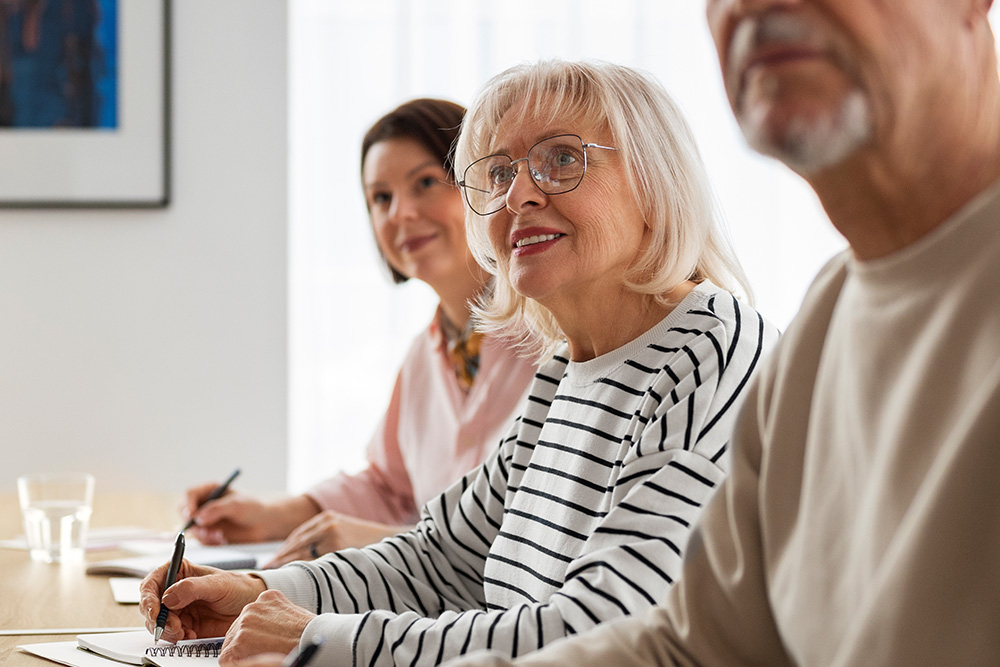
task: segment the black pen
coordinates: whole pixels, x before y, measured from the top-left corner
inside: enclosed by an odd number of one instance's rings
[[[236,468],[231,474],[221,485],[215,488],[212,492],[199,506],[199,507],[222,496],[228,489],[231,484],[240,473],[240,469]],[[187,530],[195,524],[193,516],[182,529],[182,532]]]
[[[182,562],[184,553],[185,545],[184,532],[179,532],[175,540],[174,550],[170,562],[164,587],[164,591],[174,584]],[[164,630],[169,611],[167,607],[161,602],[161,608],[157,618],[156,625],[154,632],[154,642],[158,642]]]
[[[305,667],[313,658],[323,642],[323,638],[317,638],[298,652],[293,652],[289,654],[281,664],[281,667]]]

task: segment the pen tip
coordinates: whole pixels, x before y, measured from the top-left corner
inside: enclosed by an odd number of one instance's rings
[[[154,631],[154,643],[155,643],[159,641],[163,631],[163,628],[157,627],[156,627]]]

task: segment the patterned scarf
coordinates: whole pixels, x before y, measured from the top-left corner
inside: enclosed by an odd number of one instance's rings
[[[474,382],[479,368],[482,334],[474,330],[471,317],[463,329],[459,330],[445,315],[443,310],[439,308],[439,322],[445,342],[445,348],[448,359],[454,370],[459,385],[465,393],[470,390]]]

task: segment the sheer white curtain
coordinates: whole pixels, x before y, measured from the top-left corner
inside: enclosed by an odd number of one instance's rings
[[[407,99],[424,96],[443,97],[467,104],[488,77],[515,63],[548,57],[604,59],[652,72],[686,110],[730,226],[730,232],[756,292],[758,308],[782,329],[786,326],[817,268],[845,244],[829,225],[809,188],[781,165],[751,153],[743,144],[726,102],[700,0],[508,0],[502,3],[464,0],[290,0],[291,237],[290,248],[290,490],[297,491],[339,469],[356,470],[363,462],[363,450],[388,400],[395,373],[413,335],[429,322],[436,300],[424,285],[393,286],[381,266],[369,228],[359,184],[359,148],[362,134],[377,117]]]

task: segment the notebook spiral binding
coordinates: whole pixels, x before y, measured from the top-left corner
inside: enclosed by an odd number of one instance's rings
[[[198,644],[176,645],[169,645],[150,647],[146,649],[146,654],[154,657],[158,656],[163,657],[169,656],[178,657],[218,657],[221,651],[223,641],[211,642]]]

